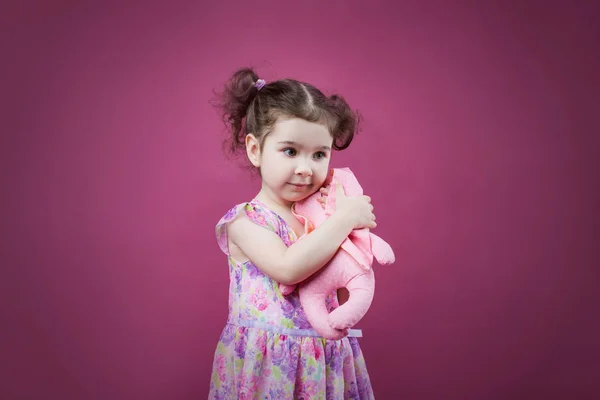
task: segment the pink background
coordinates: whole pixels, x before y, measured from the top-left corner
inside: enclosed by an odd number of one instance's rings
[[[375,301],[359,327],[366,333],[362,343],[378,399],[587,399],[600,395],[600,356],[598,312],[600,179],[592,177],[599,171],[598,16],[591,1],[567,4],[482,2],[397,3],[390,1],[253,1],[193,2],[159,6],[142,3],[15,2],[0,12],[2,31],[2,171],[3,235],[2,244],[1,399],[206,399],[213,352],[227,314],[227,266],[214,237],[214,224],[232,205],[252,198],[260,183],[223,156],[221,145],[223,126],[208,100],[238,66],[254,65],[267,81],[288,76],[312,82],[328,93],[340,93],[364,115],[363,130],[349,149],[334,155],[333,166],[351,166],[374,201],[379,223],[376,232],[394,246],[398,260],[392,267],[375,266],[378,280]]]

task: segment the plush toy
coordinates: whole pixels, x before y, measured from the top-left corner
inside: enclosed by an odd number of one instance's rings
[[[382,265],[391,264],[396,260],[393,251],[388,243],[365,228],[353,230],[327,265],[304,281],[299,283],[299,297],[309,322],[317,332],[325,338],[336,340],[346,336],[348,328],[353,327],[365,314],[373,301],[375,280],[372,268],[373,257]],[[326,183],[329,187],[324,210],[318,198],[322,195],[318,192],[299,202],[295,203],[292,209],[293,213],[305,225],[305,234],[309,233],[325,221],[335,211],[335,184],[340,182],[347,196],[356,196],[364,194],[362,188],[349,168],[331,169]],[[326,307],[326,298],[334,291],[343,287],[347,288],[350,295],[348,301],[329,313]],[[287,295],[295,289],[296,285],[287,285],[279,284],[282,294]]]

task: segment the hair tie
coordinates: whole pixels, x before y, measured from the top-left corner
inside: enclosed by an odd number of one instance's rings
[[[258,90],[260,90],[266,83],[266,81],[262,79],[259,79],[255,82],[254,87]]]

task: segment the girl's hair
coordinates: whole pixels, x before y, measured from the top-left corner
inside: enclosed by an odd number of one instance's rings
[[[262,148],[266,136],[279,117],[299,118],[311,122],[320,123],[326,126],[333,138],[333,149],[342,150],[348,147],[358,129],[360,115],[351,109],[343,97],[334,94],[328,97],[315,87],[309,84],[291,79],[283,79],[272,82],[268,82],[263,86],[255,85],[259,78],[252,68],[242,68],[235,72],[226,84],[223,92],[217,95],[216,107],[220,110],[229,132],[228,140],[232,154],[245,149],[245,138],[248,133],[254,134],[258,139]]]

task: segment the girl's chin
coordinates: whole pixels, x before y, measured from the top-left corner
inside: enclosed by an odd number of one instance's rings
[[[303,200],[311,196],[314,192],[315,191],[307,191],[303,192],[295,192],[289,193],[286,197],[285,195],[285,200],[292,202],[298,202]]]

